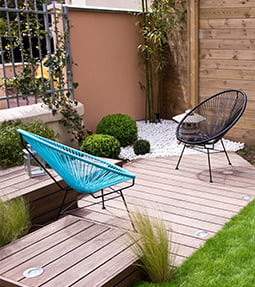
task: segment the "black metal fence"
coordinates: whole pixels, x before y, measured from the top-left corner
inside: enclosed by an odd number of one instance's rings
[[[0,101],[5,103],[7,108],[36,103],[61,93],[71,98],[74,98],[72,73],[72,64],[69,34],[69,26],[66,6],[54,3],[50,5],[42,4],[38,1],[20,1],[16,0],[9,2],[5,0],[0,10]]]

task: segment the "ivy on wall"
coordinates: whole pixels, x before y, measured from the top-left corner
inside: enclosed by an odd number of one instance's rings
[[[86,135],[82,119],[76,110],[77,102],[74,98],[73,91],[78,85],[72,81],[71,65],[73,64],[70,58],[69,35],[68,19],[66,14],[53,4],[52,11],[48,11],[43,1],[35,2],[31,1],[19,3],[10,1],[8,8],[4,5],[9,11],[0,8],[1,18],[0,24],[1,42],[1,60],[4,66],[9,61],[12,65],[13,76],[4,75],[2,79],[2,85],[5,89],[8,98],[24,99],[29,104],[30,99],[39,99],[51,109],[53,115],[60,114],[64,117],[62,121],[72,135],[72,140],[76,141],[80,144],[84,139]],[[16,64],[17,58],[21,60],[20,70],[16,68]],[[10,7],[15,9],[13,13],[9,9]]]

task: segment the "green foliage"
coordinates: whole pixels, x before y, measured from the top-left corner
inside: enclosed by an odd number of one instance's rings
[[[120,144],[118,140],[114,137],[109,135],[99,134],[94,134],[89,136],[83,141],[83,142],[80,149],[85,152],[96,156],[110,158],[115,158],[117,159],[120,152]]]
[[[238,154],[241,156],[253,165],[255,165],[255,146],[249,145],[245,145],[245,147],[241,150],[237,151],[237,155]]]
[[[0,247],[19,238],[24,235],[28,232],[30,226],[29,211],[29,207],[27,202],[21,197],[6,201],[0,200]]]
[[[30,124],[25,124],[18,120],[19,121],[9,121],[3,122],[0,126],[0,167],[6,168],[9,167],[23,164],[23,153],[22,151],[23,147],[21,141],[20,136],[17,131],[18,128],[20,128],[36,134],[50,139],[54,140],[59,137],[54,131],[54,130],[48,127],[44,124],[38,121]]]
[[[41,98],[43,102],[51,109],[53,115],[60,113],[63,117],[62,121],[64,125],[72,135],[72,140],[77,141],[79,145],[86,136],[82,118],[75,109],[78,103],[74,98],[74,89],[79,85],[72,81],[71,63],[70,54],[67,48],[67,44],[69,40],[69,33],[67,25],[63,25],[63,23],[68,23],[68,18],[55,8],[51,11],[57,13],[52,17],[51,30],[54,35],[54,51],[48,54],[44,59],[42,55],[42,44],[46,35],[50,36],[43,20],[43,15],[33,13],[33,11],[42,9],[42,4],[48,1],[43,0],[35,1],[17,1],[9,0],[8,4],[12,6],[19,7],[21,13],[7,13],[13,16],[10,22],[10,29],[6,28],[6,19],[0,21],[0,33],[8,40],[2,52],[6,62],[11,62],[14,54],[14,50],[19,50],[22,56],[22,69],[16,69],[14,77],[2,77],[2,85],[6,90],[7,94],[13,94],[18,98],[22,97],[29,104],[29,96]],[[37,43],[32,49],[32,42]],[[5,12],[1,12],[4,14],[2,18],[6,17]],[[29,45],[24,44],[29,41]]]
[[[255,249],[254,231],[255,229],[255,201],[253,200],[226,224],[224,226],[215,236],[207,240],[204,246],[191,255],[183,264],[176,268],[174,275],[172,280],[164,284],[153,285],[153,287],[159,286],[162,287],[194,287],[192,286],[201,287],[228,287],[255,286],[255,279],[254,275],[255,263],[254,257]],[[151,286],[147,284],[140,283],[135,286],[140,287]]]
[[[111,135],[118,139],[122,147],[124,147],[128,145],[133,144],[137,138],[137,127],[136,123],[130,116],[123,114],[112,114],[104,117],[99,123],[96,129],[96,133],[101,134],[106,134]]]
[[[136,155],[143,155],[150,152],[150,145],[149,141],[140,139],[140,140],[135,141],[133,148]]]
[[[168,64],[167,49],[169,50],[169,42],[175,40],[172,35],[175,35],[175,30],[180,30],[185,20],[185,12],[182,4],[185,0],[153,0],[151,6],[148,5],[148,0],[141,0],[142,8],[143,11],[140,25],[143,37],[143,43],[138,46],[141,58],[144,64],[146,80],[145,85],[141,84],[142,88],[145,88],[146,98],[146,118],[151,122],[157,122],[156,114],[160,112],[160,102],[162,90],[162,82],[165,69]],[[157,99],[157,104],[155,104],[155,99]],[[156,92],[156,87],[158,88]]]
[[[131,220],[138,234],[138,239],[136,234],[129,234],[133,243],[132,248],[134,252],[138,257],[140,262],[138,265],[143,269],[150,279],[154,283],[164,282],[172,277],[173,268],[171,266],[174,262],[174,257],[170,255],[171,250],[169,234],[163,220],[158,217],[152,217],[145,213],[137,211],[130,214]]]

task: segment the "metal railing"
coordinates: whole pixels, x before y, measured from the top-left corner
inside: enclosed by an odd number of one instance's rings
[[[42,98],[53,97],[58,93],[66,94],[67,92],[69,97],[74,98],[71,51],[69,36],[69,27],[67,9],[64,5],[54,4],[48,5],[44,4],[38,5],[38,1],[30,2],[22,2],[24,6],[20,7],[17,0],[13,0],[13,7],[8,6],[7,0],[5,0],[4,7],[0,7],[0,83],[1,87],[0,92],[0,101],[5,103],[7,108],[37,103],[42,101]]]

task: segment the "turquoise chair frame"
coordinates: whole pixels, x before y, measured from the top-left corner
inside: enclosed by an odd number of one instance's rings
[[[64,193],[64,194],[57,218],[73,205],[76,201],[63,209],[68,191],[70,190],[74,190],[82,194],[78,199],[87,194],[91,195],[94,199],[101,199],[103,210],[105,207],[105,201],[119,197],[121,197],[128,213],[129,211],[122,191],[134,185],[135,181],[135,175],[124,169],[99,158],[59,143],[20,129],[18,129],[24,148],[33,155],[27,147],[26,142],[30,145],[32,149],[36,151],[41,158],[67,183],[68,187],[66,188],[61,185],[50,173],[49,169],[43,167],[38,160],[34,158]],[[87,207],[96,204],[97,202],[84,206]],[[105,197],[113,194],[117,194],[106,199]],[[125,182],[127,184],[119,186],[118,185]],[[107,192],[103,191],[107,188]],[[101,191],[100,195],[97,191]]]

